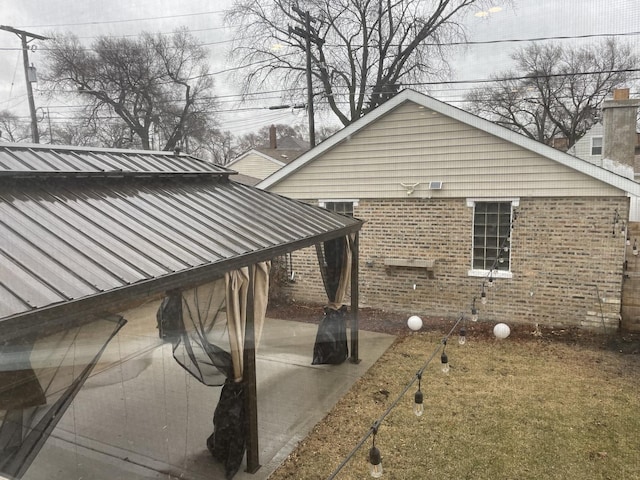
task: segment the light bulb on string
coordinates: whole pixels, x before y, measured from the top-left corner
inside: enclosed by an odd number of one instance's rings
[[[380,450],[375,446],[375,440],[377,432],[377,427],[373,426],[373,439],[372,446],[369,452],[369,465],[370,473],[371,477],[376,478],[380,478],[383,474],[383,470]]]
[[[448,374],[450,369],[450,368],[447,355],[445,351],[446,345],[446,337],[443,341],[443,347],[441,357],[441,369],[444,374]]]
[[[638,253],[637,239],[634,239],[633,247],[632,248],[632,252],[635,257],[636,255],[637,257]]]
[[[466,329],[463,324],[459,332],[458,343],[461,345],[465,345],[466,343]]]
[[[421,391],[421,373],[418,373],[418,389],[414,396],[414,400],[413,413],[418,417],[422,416],[424,412],[424,397]]]
[[[478,321],[478,311],[475,304],[476,299],[474,298],[472,303],[471,310],[471,321],[476,322]]]
[[[450,370],[450,366],[449,366],[447,354],[443,351],[441,355],[441,367],[442,371],[444,374],[448,374]]]
[[[494,280],[491,274],[490,274],[488,278],[488,287],[490,287],[490,288],[494,286]]]
[[[485,284],[483,283],[480,297],[481,299],[481,304],[486,305],[487,301],[487,295],[485,289]]]
[[[620,223],[620,216],[618,210],[616,209],[614,214],[613,229],[613,236],[615,236]],[[621,233],[624,229],[624,223],[623,225],[620,229]]]

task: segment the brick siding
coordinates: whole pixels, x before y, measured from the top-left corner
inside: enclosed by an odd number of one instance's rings
[[[454,317],[470,310],[472,299],[478,296],[477,305],[481,318],[490,321],[561,326],[576,326],[592,329],[618,329],[625,244],[624,232],[613,234],[613,221],[616,208],[623,219],[627,217],[629,199],[622,197],[586,197],[582,198],[521,198],[511,240],[511,279],[495,279],[495,287],[486,289],[488,300],[487,305],[481,305],[479,299],[483,278],[467,276],[471,263],[471,231],[473,208],[467,206],[465,199],[360,200],[353,215],[366,221],[360,235],[360,305],[412,314]],[[296,281],[288,286],[290,298],[300,301],[326,302],[314,248],[294,252],[293,259]],[[385,266],[384,258],[399,258],[436,261],[432,279],[425,268]]]

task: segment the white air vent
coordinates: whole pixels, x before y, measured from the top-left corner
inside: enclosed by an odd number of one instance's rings
[[[433,181],[429,182],[429,189],[432,190],[438,190],[442,189],[443,183],[442,181]]]

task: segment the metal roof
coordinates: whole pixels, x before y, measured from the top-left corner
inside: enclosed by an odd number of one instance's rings
[[[212,163],[203,161],[189,155],[165,151],[142,151],[118,149],[106,149],[83,147],[55,146],[46,146],[31,144],[22,144],[0,143],[0,176],[21,174],[28,175],[66,174],[70,176],[121,176],[125,175],[134,176],[144,175],[209,173],[214,174],[232,173],[231,171]]]
[[[168,290],[197,284],[223,275],[226,271],[273,258],[278,255],[360,230],[361,221],[228,180],[226,169],[214,176],[208,163],[202,173],[185,177],[181,175],[166,176],[164,171],[142,177],[70,178],[63,172],[51,171],[45,179],[22,168],[0,178],[0,323],[20,321],[39,315],[54,318],[64,315],[76,316],[99,308],[106,311],[134,298],[162,293]],[[154,153],[99,152],[86,151],[81,158],[135,159],[135,170],[154,164],[157,171],[166,157]],[[26,163],[36,158],[59,158],[60,149],[14,147],[2,145],[2,155]],[[197,173],[196,159],[191,159],[188,168]]]

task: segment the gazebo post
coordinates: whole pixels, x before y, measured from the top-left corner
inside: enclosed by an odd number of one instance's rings
[[[351,350],[351,354],[350,361],[353,363],[359,363],[359,320],[358,316],[359,310],[359,232],[355,232],[351,244],[352,255],[351,256]]]
[[[258,427],[257,398],[256,369],[255,344],[255,329],[254,284],[255,276],[253,267],[249,267],[249,285],[247,299],[246,321],[243,359],[244,367],[243,375],[245,386],[245,400],[246,422],[247,427],[246,434],[246,443],[247,449],[246,458],[247,465],[246,472],[254,474],[260,467],[259,460]]]

